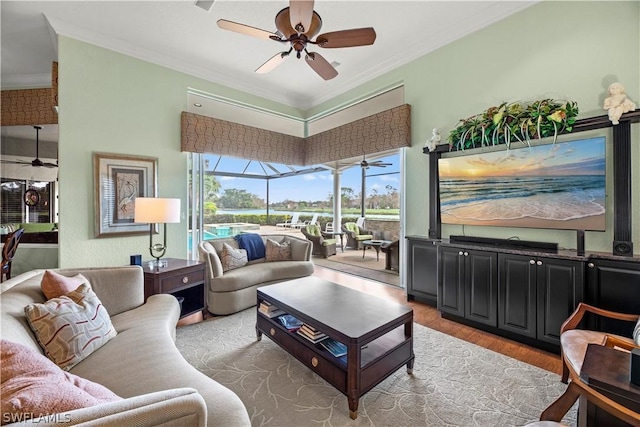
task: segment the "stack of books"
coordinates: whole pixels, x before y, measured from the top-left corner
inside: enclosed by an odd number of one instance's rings
[[[304,322],[298,331],[296,332],[301,336],[313,343],[317,343],[329,337],[320,331],[305,323]]]
[[[259,306],[259,312],[263,314],[267,317],[271,318],[279,316],[286,313],[283,310],[272,304],[266,301],[262,301]]]

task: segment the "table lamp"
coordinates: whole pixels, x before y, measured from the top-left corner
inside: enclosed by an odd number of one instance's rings
[[[159,259],[165,254],[167,247],[167,234],[166,223],[180,223],[180,199],[135,197],[134,221],[137,223],[149,223],[150,227],[149,237],[150,241],[149,251],[152,257],[156,258],[152,265],[158,268],[167,264]],[[153,245],[153,236],[154,224],[160,224],[164,224],[164,237],[163,244],[157,243]]]

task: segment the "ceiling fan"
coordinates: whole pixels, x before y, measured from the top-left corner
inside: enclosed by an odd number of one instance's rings
[[[43,128],[40,126],[33,126],[36,131],[36,158],[30,162],[21,160],[2,160],[2,163],[19,164],[26,165],[30,165],[34,167],[46,167],[51,168],[58,167],[58,165],[53,163],[43,162],[39,157],[39,131]]]
[[[337,76],[338,72],[323,56],[316,52],[307,51],[307,45],[314,45],[324,48],[337,48],[363,46],[373,44],[376,38],[375,30],[370,27],[329,32],[318,35],[315,40],[312,40],[320,30],[322,23],[320,15],[314,11],[314,0],[290,0],[290,5],[277,13],[275,17],[276,33],[267,31],[246,25],[222,19],[217,21],[218,26],[223,29],[259,38],[272,40],[290,45],[289,50],[278,53],[256,69],[256,73],[266,73],[271,71],[283,62],[293,51],[299,60],[305,52],[305,61],[322,79],[329,80]]]
[[[363,156],[363,160],[360,163],[361,168],[366,169],[370,167],[384,167],[392,165],[392,163],[386,163],[379,160],[374,161],[370,162],[365,159],[367,158]]]

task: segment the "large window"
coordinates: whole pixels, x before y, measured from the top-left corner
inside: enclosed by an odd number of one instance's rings
[[[0,199],[1,215],[0,223],[4,224],[17,223],[40,223],[57,222],[55,218],[55,182],[21,180],[2,178],[1,183],[1,195]],[[27,194],[30,196],[28,202],[25,202],[25,196],[28,190],[32,190]]]

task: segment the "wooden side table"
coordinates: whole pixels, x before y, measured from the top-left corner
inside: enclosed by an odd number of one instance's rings
[[[589,344],[584,359],[580,374],[581,380],[604,395],[626,407],[630,408],[636,412],[640,412],[640,387],[630,383],[629,375],[630,363],[630,353],[595,344]],[[613,427],[630,425],[614,417],[581,397],[579,407],[578,426],[604,426]]]
[[[144,272],[144,287],[145,301],[149,296],[162,293],[167,293],[175,296],[184,298],[181,310],[181,318],[182,318],[201,311],[203,316],[206,316],[207,304],[205,278],[205,263],[200,261],[195,261],[171,258],[163,258],[162,260],[167,262],[167,266],[159,268],[149,267],[148,262],[143,263],[142,267]]]

